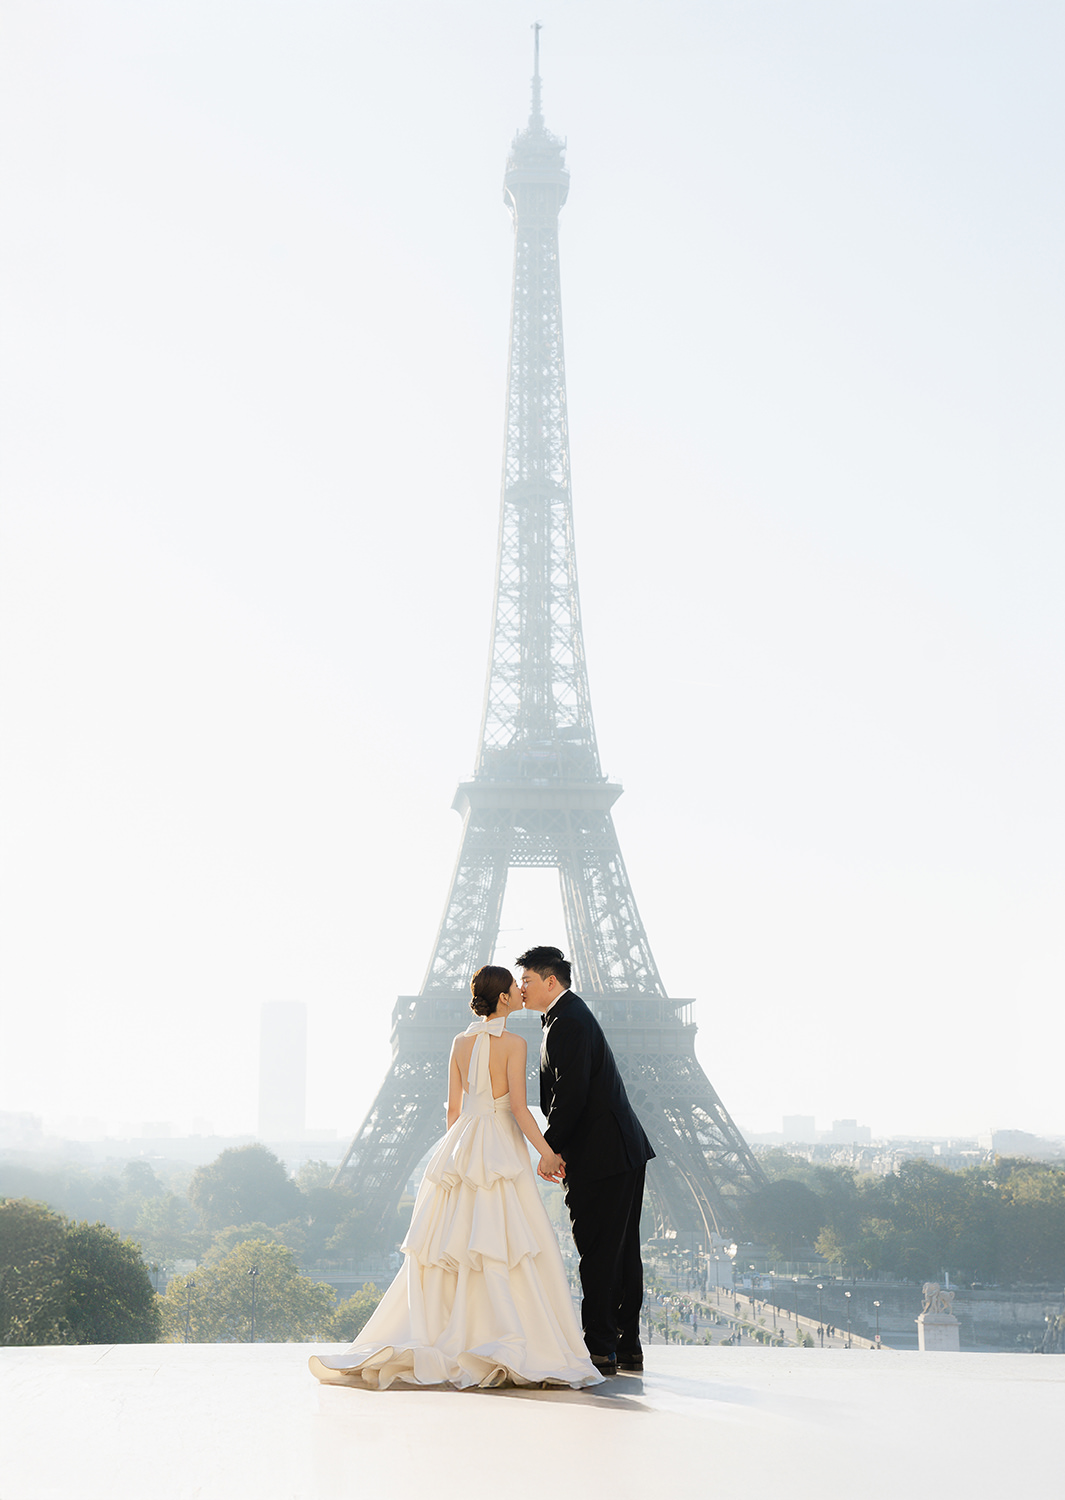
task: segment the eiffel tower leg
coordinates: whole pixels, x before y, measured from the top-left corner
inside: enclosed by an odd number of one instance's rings
[[[478,968],[491,961],[497,939],[513,834],[507,814],[474,806],[467,810],[462,842],[439,931],[423,984],[422,994],[462,991]]]
[[[570,949],[579,958],[576,965],[581,984],[594,993],[608,993],[612,990],[665,994],[637,909],[610,812],[603,810],[584,809],[570,814],[568,827],[559,843],[558,858]]]
[[[672,1048],[652,1058],[618,1047],[618,1061],[635,1107],[642,1117],[659,1155],[648,1169],[648,1186],[658,1214],[675,1228],[688,1229],[709,1236],[710,1231],[724,1235],[742,1228],[743,1198],[763,1184],[765,1175],[697,1061],[693,1045],[694,1027],[687,1027]]]
[[[390,1226],[404,1188],[419,1161],[446,1130],[447,1069],[450,1041],[464,1026],[468,1013],[462,993],[444,996],[399,998],[393,1013],[393,1063],[367,1115],[332,1181],[357,1195],[359,1206],[369,1214],[377,1233]]]
[[[589,989],[599,996],[600,1018],[611,1041],[631,1098],[659,1153],[647,1174],[648,1195],[660,1223],[699,1232],[707,1245],[711,1232],[722,1233],[738,1224],[740,1200],[763,1181],[763,1173],[694,1056],[694,1027],[666,997],[635,903],[609,810],[588,808],[569,811],[566,823],[558,826],[556,852],[571,945],[582,987],[586,974],[593,977]]]

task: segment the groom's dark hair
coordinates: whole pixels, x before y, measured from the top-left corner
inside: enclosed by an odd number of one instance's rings
[[[569,989],[571,982],[571,966],[559,949],[551,946],[538,946],[529,949],[516,959],[516,964],[521,968],[531,970],[543,978],[553,975],[564,989]]]

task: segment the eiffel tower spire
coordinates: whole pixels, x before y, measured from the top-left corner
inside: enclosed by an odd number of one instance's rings
[[[335,1178],[358,1190],[384,1223],[419,1158],[439,1133],[448,1040],[461,1027],[471,974],[493,958],[508,870],[524,866],[558,868],[575,989],[592,1005],[607,1032],[633,1100],[658,1153],[646,1183],[658,1223],[705,1231],[732,1227],[743,1195],[761,1182],[763,1175],[695,1058],[689,1001],[668,1000],[640,918],[614,829],[611,808],[623,789],[603,776],[594,732],[580,613],[571,491],[557,219],[569,192],[564,142],[545,129],[541,106],[537,23],[530,123],[514,137],[504,177],[504,197],[515,226],[514,270],[503,472],[493,627],[476,770],[458,789],[454,805],[464,818],[462,841],[443,916],[419,997],[401,997],[393,1015],[393,1068]]]
[[[541,103],[541,83],[539,69],[539,34],[542,28],[542,23],[536,22],[531,26],[534,33],[534,71],[532,83],[532,102],[530,116],[530,129],[535,125],[542,127],[543,121]]]

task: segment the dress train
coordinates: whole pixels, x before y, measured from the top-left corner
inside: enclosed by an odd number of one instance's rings
[[[423,1385],[449,1382],[460,1388],[503,1384],[587,1386],[602,1380],[589,1358],[572,1302],[555,1233],[543,1205],[524,1136],[511,1112],[509,1094],[493,1098],[488,1066],[489,1036],[501,1034],[505,1017],[473,1023],[466,1031],[476,1035],[461,1115],[439,1143],[426,1168],[403,1245],[404,1264],[353,1345],[340,1355],[311,1357],[310,1369],[322,1383],[385,1388],[397,1380]]]

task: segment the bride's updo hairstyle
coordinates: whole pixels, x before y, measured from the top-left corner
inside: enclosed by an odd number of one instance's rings
[[[500,966],[486,965],[477,971],[471,981],[471,997],[470,1007],[474,1014],[482,1018],[488,1018],[496,1013],[500,996],[510,991],[513,983],[513,976],[509,970]]]

